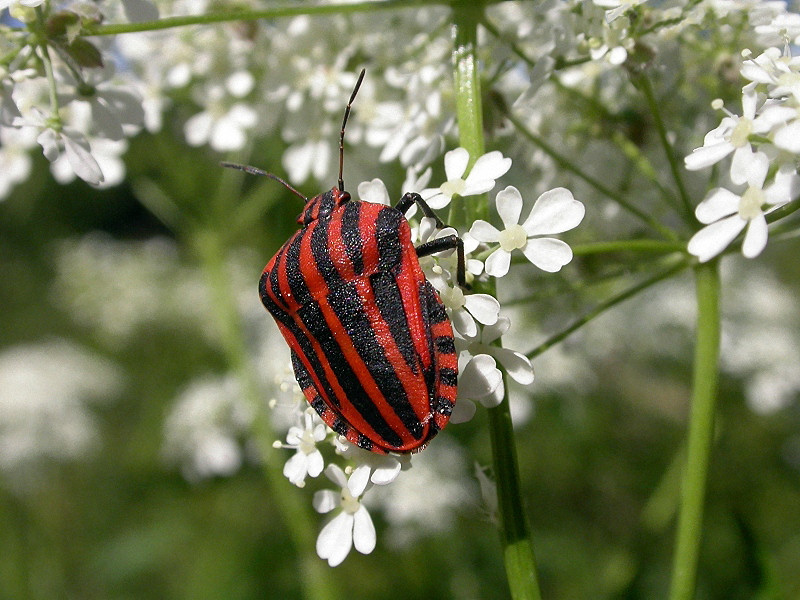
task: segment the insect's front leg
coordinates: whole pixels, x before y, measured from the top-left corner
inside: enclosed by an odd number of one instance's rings
[[[465,274],[466,270],[463,241],[458,235],[451,235],[431,240],[416,247],[418,257],[426,256],[455,248],[457,253],[457,268],[456,277],[458,285],[463,288],[467,289]],[[404,215],[413,204],[417,204],[425,216],[435,220],[437,228],[442,229],[447,227],[418,193],[406,192],[396,206]]]

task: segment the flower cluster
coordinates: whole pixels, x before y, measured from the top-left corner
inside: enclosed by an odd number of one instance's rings
[[[787,45],[785,52],[773,47],[744,62],[740,74],[750,82],[742,89],[742,114],[738,115],[724,109],[721,100],[715,100],[713,106],[727,112],[720,125],[706,134],[703,144],[684,159],[687,169],[697,170],[714,165],[730,156],[729,177],[731,189],[720,187],[714,188],[696,208],[696,217],[705,226],[693,236],[688,245],[689,252],[705,262],[720,254],[744,231],[741,250],[746,258],[757,257],[766,246],[768,238],[768,214],[797,198],[800,191],[800,179],[795,166],[800,149],[800,58],[792,56]]]
[[[307,479],[324,473],[338,488],[314,494],[314,507],[319,513],[337,512],[319,534],[316,552],[332,566],[342,562],[353,547],[361,553],[370,553],[376,545],[375,529],[364,501],[374,487],[385,486],[395,481],[402,471],[412,468],[410,456],[391,455],[381,456],[358,448],[326,428],[315,412],[303,404],[294,404],[294,422],[288,431],[285,442],[276,442],[275,446],[295,451],[284,465],[284,475],[297,487],[304,487]],[[497,406],[506,394],[500,366],[517,383],[526,386],[533,382],[533,370],[529,359],[520,352],[494,343],[512,326],[508,316],[502,315],[499,300],[489,294],[464,290],[455,283],[456,261],[453,251],[424,258],[421,263],[428,279],[438,291],[453,324],[459,360],[459,395],[451,420],[452,424],[467,421],[475,414],[477,402],[487,407]],[[463,237],[470,278],[474,287],[489,277],[500,278],[509,273],[511,252],[518,250],[533,264],[548,272],[557,271],[571,260],[572,254],[566,243],[548,236],[575,228],[583,218],[584,206],[562,187],[544,193],[536,200],[522,225],[518,224],[524,203],[521,194],[511,186],[496,194],[495,205],[505,228],[501,232],[485,221],[477,220]],[[444,155],[445,182],[435,188],[424,188],[421,193],[431,208],[444,209],[452,202],[491,191],[511,166],[511,160],[496,151],[477,157],[470,169],[470,156],[464,148],[457,148]],[[451,226],[438,229],[435,219],[425,217],[411,222],[414,241],[421,243],[457,232]],[[383,181],[376,179],[358,186],[359,200],[390,204],[390,198]],[[346,460],[346,468],[325,460],[332,444],[338,458]]]

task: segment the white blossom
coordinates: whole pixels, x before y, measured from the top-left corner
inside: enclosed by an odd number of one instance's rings
[[[477,220],[470,229],[470,234],[480,242],[499,244],[485,261],[485,271],[489,276],[502,277],[508,273],[512,251],[519,249],[530,262],[541,269],[550,272],[556,272],[572,260],[572,251],[565,242],[548,236],[572,229],[580,223],[585,213],[585,206],[573,197],[570,191],[564,188],[555,188],[540,195],[528,216],[522,224],[518,224],[523,205],[521,194],[515,187],[509,186],[497,194],[496,201],[497,209],[504,226],[503,232],[484,220]]]
[[[765,214],[793,199],[800,189],[800,178],[792,166],[784,166],[779,170],[771,184],[764,188],[769,165],[767,155],[757,151],[753,160],[753,168],[749,171],[747,189],[740,195],[723,188],[715,188],[696,208],[696,218],[706,226],[695,234],[688,243],[688,251],[699,258],[700,262],[706,262],[720,253],[744,230],[745,234],[742,246],[742,254],[749,259],[759,255],[767,244],[768,230]]]
[[[507,172],[511,166],[511,159],[503,157],[497,150],[478,157],[471,169],[466,173],[470,157],[467,150],[459,147],[446,153],[444,157],[444,165],[447,181],[437,188],[429,188],[422,191],[421,195],[432,209],[441,209],[448,205],[454,196],[465,197],[485,193],[494,188],[496,180]]]
[[[316,550],[319,557],[326,560],[331,567],[339,565],[349,553],[352,547],[364,554],[369,554],[374,550],[376,543],[376,532],[369,513],[362,503],[361,498],[370,484],[368,470],[354,471],[348,479],[338,464],[330,464],[325,470],[326,476],[339,487],[340,491],[322,490],[314,493],[313,504],[316,511],[325,514],[337,509],[341,510],[323,527],[317,539]]]
[[[302,414],[300,425],[291,426],[286,436],[286,444],[277,443],[277,446],[296,450],[295,454],[284,464],[283,473],[290,482],[299,487],[305,486],[305,476],[317,477],[322,471],[324,466],[323,456],[316,445],[326,439],[328,431],[325,425],[311,408],[307,408]]]

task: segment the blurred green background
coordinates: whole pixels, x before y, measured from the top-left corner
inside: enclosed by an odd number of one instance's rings
[[[130,183],[100,191],[78,182],[61,187],[51,181],[44,158],[35,158],[35,174],[0,205],[0,456],[0,598],[170,598],[300,598],[302,562],[276,507],[262,464],[246,450],[253,432],[240,429],[241,457],[226,476],[205,477],[187,468],[168,425],[179,398],[193,383],[232,372],[226,334],[213,295],[214,273],[226,276],[245,337],[255,349],[274,326],[258,304],[256,286],[262,266],[293,230],[298,201],[273,182],[248,180],[217,167],[218,155],[184,147],[167,127],[159,136],[139,135],[127,155]],[[657,598],[668,588],[681,447],[686,425],[693,317],[691,277],[686,274],[610,312],[535,362],[537,380],[529,390],[514,389],[522,477],[545,598]],[[797,373],[798,321],[795,299],[798,291],[797,240],[774,246],[755,265],[734,257],[725,273],[725,353],[740,351],[740,362],[723,361],[717,437],[710,477],[698,596],[711,599],[800,598],[800,406],[790,375]],[[441,529],[411,525],[402,538],[379,509],[371,511],[378,530],[378,547],[369,557],[353,552],[331,575],[342,598],[502,598],[507,596],[498,536],[480,504],[472,463],[490,463],[485,414],[481,408],[472,423],[449,427],[441,445],[456,448],[457,460],[437,467],[459,478],[470,496],[445,507]],[[594,301],[571,295],[569,281],[601,279],[593,293],[604,296],[603,264],[577,258],[567,275],[539,285],[540,299],[528,320],[539,331],[554,331]],[[348,155],[349,182],[382,175],[390,190],[398,188],[398,172],[370,172],[370,151],[353,149]],[[312,491],[327,486],[321,477],[299,491],[284,480],[282,493],[307,510],[314,536],[325,520],[310,510]],[[262,167],[280,164],[279,142],[254,153]],[[273,449],[266,456],[281,465],[290,453]],[[782,403],[765,407],[756,401],[781,393]],[[180,209],[181,218],[171,221],[164,197]],[[786,388],[759,394],[758,383]]]

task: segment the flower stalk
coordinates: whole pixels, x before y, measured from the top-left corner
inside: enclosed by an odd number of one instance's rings
[[[714,430],[714,417],[716,401],[720,342],[720,291],[719,262],[715,260],[705,264],[698,265],[695,270],[696,292],[698,310],[692,399],[687,448],[687,460],[682,478],[679,517],[669,600],[689,600],[694,597],[697,577],[697,568],[703,523],[703,510],[708,470]]]
[[[530,529],[522,501],[521,490],[513,426],[510,413],[507,386],[505,386],[506,394],[500,405],[488,410],[494,474],[497,487],[500,536],[503,547],[505,570],[512,598],[538,600],[540,596],[535,559],[530,537]],[[453,13],[454,49],[453,54],[457,119],[461,146],[467,149],[473,160],[484,153],[480,82],[476,53],[477,45],[477,27],[482,15],[482,5],[466,3],[454,4]],[[459,204],[465,207],[467,223],[488,216],[488,201],[484,195],[480,201]],[[496,295],[493,279],[485,291]]]

